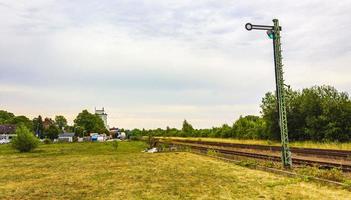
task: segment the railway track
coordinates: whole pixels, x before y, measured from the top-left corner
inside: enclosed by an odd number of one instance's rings
[[[175,139],[171,141],[177,142],[194,144],[205,145],[213,146],[228,147],[236,148],[249,149],[259,150],[276,151],[281,151],[281,146],[261,145],[249,144],[229,143],[217,142],[205,141],[185,140]],[[295,154],[314,155],[314,156],[323,157],[328,157],[344,159],[350,159],[351,161],[351,151],[343,150],[322,149],[310,148],[304,148],[290,147],[291,152]]]
[[[247,157],[263,160],[268,160],[270,161],[281,162],[281,156],[262,154],[263,153],[246,152],[230,149],[225,149],[222,147],[227,147],[229,146],[218,145],[219,142],[211,142],[193,141],[189,142],[189,141],[184,142],[184,140],[174,140],[170,141],[158,141],[159,143],[175,145],[187,147],[197,150],[206,154],[208,150],[213,150],[219,153],[229,155],[234,155],[238,156]],[[312,160],[307,158],[292,158],[293,164],[302,165],[313,166],[317,166],[321,168],[325,168],[329,169],[334,168],[338,168],[345,172],[351,172],[351,164],[347,164],[343,163],[316,160]],[[314,149],[310,151],[303,147],[304,152],[306,151],[313,155],[312,151],[313,152],[317,152],[317,154],[322,152],[329,151],[324,149],[321,151],[315,151],[320,149]],[[255,149],[261,149],[270,150],[266,148],[273,147],[278,147],[276,146],[253,145],[254,147],[260,146]],[[232,145],[237,148],[243,144],[221,143],[219,144],[230,144],[230,147],[234,147]],[[335,154],[338,150],[332,150]],[[209,146],[198,146],[201,145],[207,145]],[[208,143],[212,143],[211,147]],[[213,143],[216,143],[217,145],[213,145]],[[278,148],[279,152],[280,150],[279,146]],[[245,143],[244,146],[247,146]],[[252,146],[252,145],[248,145],[248,146]],[[343,157],[345,156],[340,156]]]

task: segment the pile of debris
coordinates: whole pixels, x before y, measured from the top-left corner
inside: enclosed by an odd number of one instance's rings
[[[158,152],[158,149],[155,147],[154,147],[150,149],[146,149],[143,151],[141,152],[154,153]]]

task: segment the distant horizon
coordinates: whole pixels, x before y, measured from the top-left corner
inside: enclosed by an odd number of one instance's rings
[[[272,18],[278,18],[282,28],[281,36],[285,83],[296,91],[316,85],[330,85],[341,91],[351,93],[350,65],[351,61],[351,46],[348,40],[351,34],[351,29],[349,25],[351,2],[344,0],[334,2],[323,0],[315,2],[277,1],[212,1],[208,0],[195,2],[183,1],[112,1],[108,0],[96,1],[53,1],[49,0],[19,1],[4,0],[0,4],[1,41],[0,46],[0,109],[32,118],[40,115],[52,118],[56,115],[64,115],[71,125],[78,113],[85,109],[93,113],[95,108],[105,107],[109,126],[128,128],[158,128],[173,127],[180,128],[184,119],[188,120],[196,129],[231,124],[242,115],[259,115],[261,100],[265,93],[275,89],[272,43],[264,31],[247,31],[244,26],[248,22],[255,24],[272,25]]]
[[[226,124],[230,125],[236,121],[240,116],[244,116],[243,115],[239,115],[239,117],[235,119],[232,120],[232,122],[226,123],[222,123],[218,120],[216,121],[220,124],[216,125],[214,125],[207,127],[197,127],[195,123],[192,123],[192,121],[188,119],[183,119],[178,122],[176,121],[173,122],[177,123],[179,124],[175,126],[167,125],[163,126],[165,127],[152,127],[148,128],[144,127],[126,127],[113,125],[109,123],[109,114],[105,107],[105,111],[107,115],[107,122],[110,128],[116,127],[115,128],[133,129],[137,128],[138,129],[155,129],[160,128],[165,129],[168,127],[167,126],[171,128],[178,128],[178,129],[182,127],[182,124],[184,120],[187,120],[194,128],[199,129],[204,129],[209,128],[223,126],[221,125]],[[48,116],[41,114],[36,115],[28,114],[20,114],[13,112],[10,110],[2,109],[4,110],[12,113],[16,116],[18,116],[22,115],[27,117],[31,120],[34,118],[38,117],[39,115],[42,116],[43,119],[48,118],[54,119],[56,115],[57,116],[60,115],[64,116],[67,120],[68,121],[68,125],[73,126],[74,124],[73,120],[74,120],[79,113],[78,113],[72,117],[73,116],[68,116],[61,114],[56,114],[49,116]],[[94,110],[92,110],[86,109],[88,112],[93,113],[94,113]],[[83,108],[80,112],[84,110]],[[259,115],[261,114],[256,114]]]
[[[242,116],[252,115],[261,116],[261,114],[259,110],[257,114],[240,114],[235,118],[232,119],[232,121],[226,122],[222,122],[218,120],[216,122],[218,123],[215,125],[211,125],[207,127],[199,127],[198,124],[192,122],[194,121],[185,118],[181,120],[177,121],[173,121],[175,125],[167,125],[167,124],[163,127],[147,127],[149,128],[143,127],[127,127],[115,125],[111,125],[109,122],[109,116],[110,116],[106,107],[94,107],[94,109],[93,110],[85,108],[78,112],[73,117],[71,116],[66,116],[62,114],[55,114],[51,116],[46,116],[41,114],[35,116],[29,115],[25,115],[25,116],[30,118],[31,119],[32,119],[39,116],[40,115],[44,118],[47,117],[53,119],[58,115],[62,115],[67,119],[68,123],[68,125],[74,125],[73,121],[76,117],[81,111],[86,110],[91,113],[95,113],[95,109],[100,110],[104,109],[104,110],[107,115],[107,123],[110,129],[111,128],[115,127],[116,128],[123,128],[131,130],[136,128],[137,129],[158,129],[156,128],[166,129],[167,127],[174,128],[181,128],[182,126],[183,121],[186,120],[196,129],[205,129],[215,127],[219,127],[225,124],[230,125],[231,125]],[[17,116],[19,115],[23,115],[25,114],[17,114],[8,110],[6,110],[6,111],[13,113]],[[345,91],[341,91],[336,88],[339,92],[346,92],[348,96],[350,94],[349,93]],[[260,109],[260,105],[256,105],[259,107]],[[31,117],[28,116],[33,116]]]

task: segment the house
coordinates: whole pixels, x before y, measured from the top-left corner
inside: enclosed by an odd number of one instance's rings
[[[10,124],[6,124],[8,125],[0,125],[0,134],[10,134],[14,133],[16,129],[16,125]]]
[[[58,141],[71,142],[73,142],[73,138],[75,134],[76,133],[61,133],[63,134],[59,134],[58,137]]]
[[[10,142],[12,138],[16,136],[16,134],[14,134],[16,127],[15,125],[0,125],[0,144],[5,144]]]
[[[6,144],[11,142],[12,138],[16,136],[16,134],[0,134],[0,144]]]
[[[43,122],[43,128],[45,129],[47,129],[51,126],[49,125],[54,125],[55,123],[55,121],[50,118],[45,118]]]
[[[110,128],[109,131],[110,136],[112,136],[112,138],[116,138],[119,134],[120,131],[119,128],[112,127],[114,128]]]

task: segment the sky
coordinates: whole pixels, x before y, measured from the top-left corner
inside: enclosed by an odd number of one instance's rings
[[[110,127],[136,128],[151,128],[180,127],[185,118],[196,128],[207,128],[224,124],[231,124],[242,115],[260,115],[260,103],[265,93],[275,89],[272,43],[264,31],[246,31],[244,25],[248,22],[255,24],[272,25],[272,18],[278,18],[282,27],[281,36],[285,83],[297,90],[316,85],[332,85],[340,91],[351,93],[351,43],[348,39],[351,35],[351,0],[332,1],[328,0],[290,1],[200,0],[196,1],[182,0],[74,0],[0,0],[0,109],[33,118],[39,115],[52,118],[56,115],[64,115],[71,124],[77,115],[84,109],[94,112],[94,108],[104,108],[108,115],[108,123]]]

